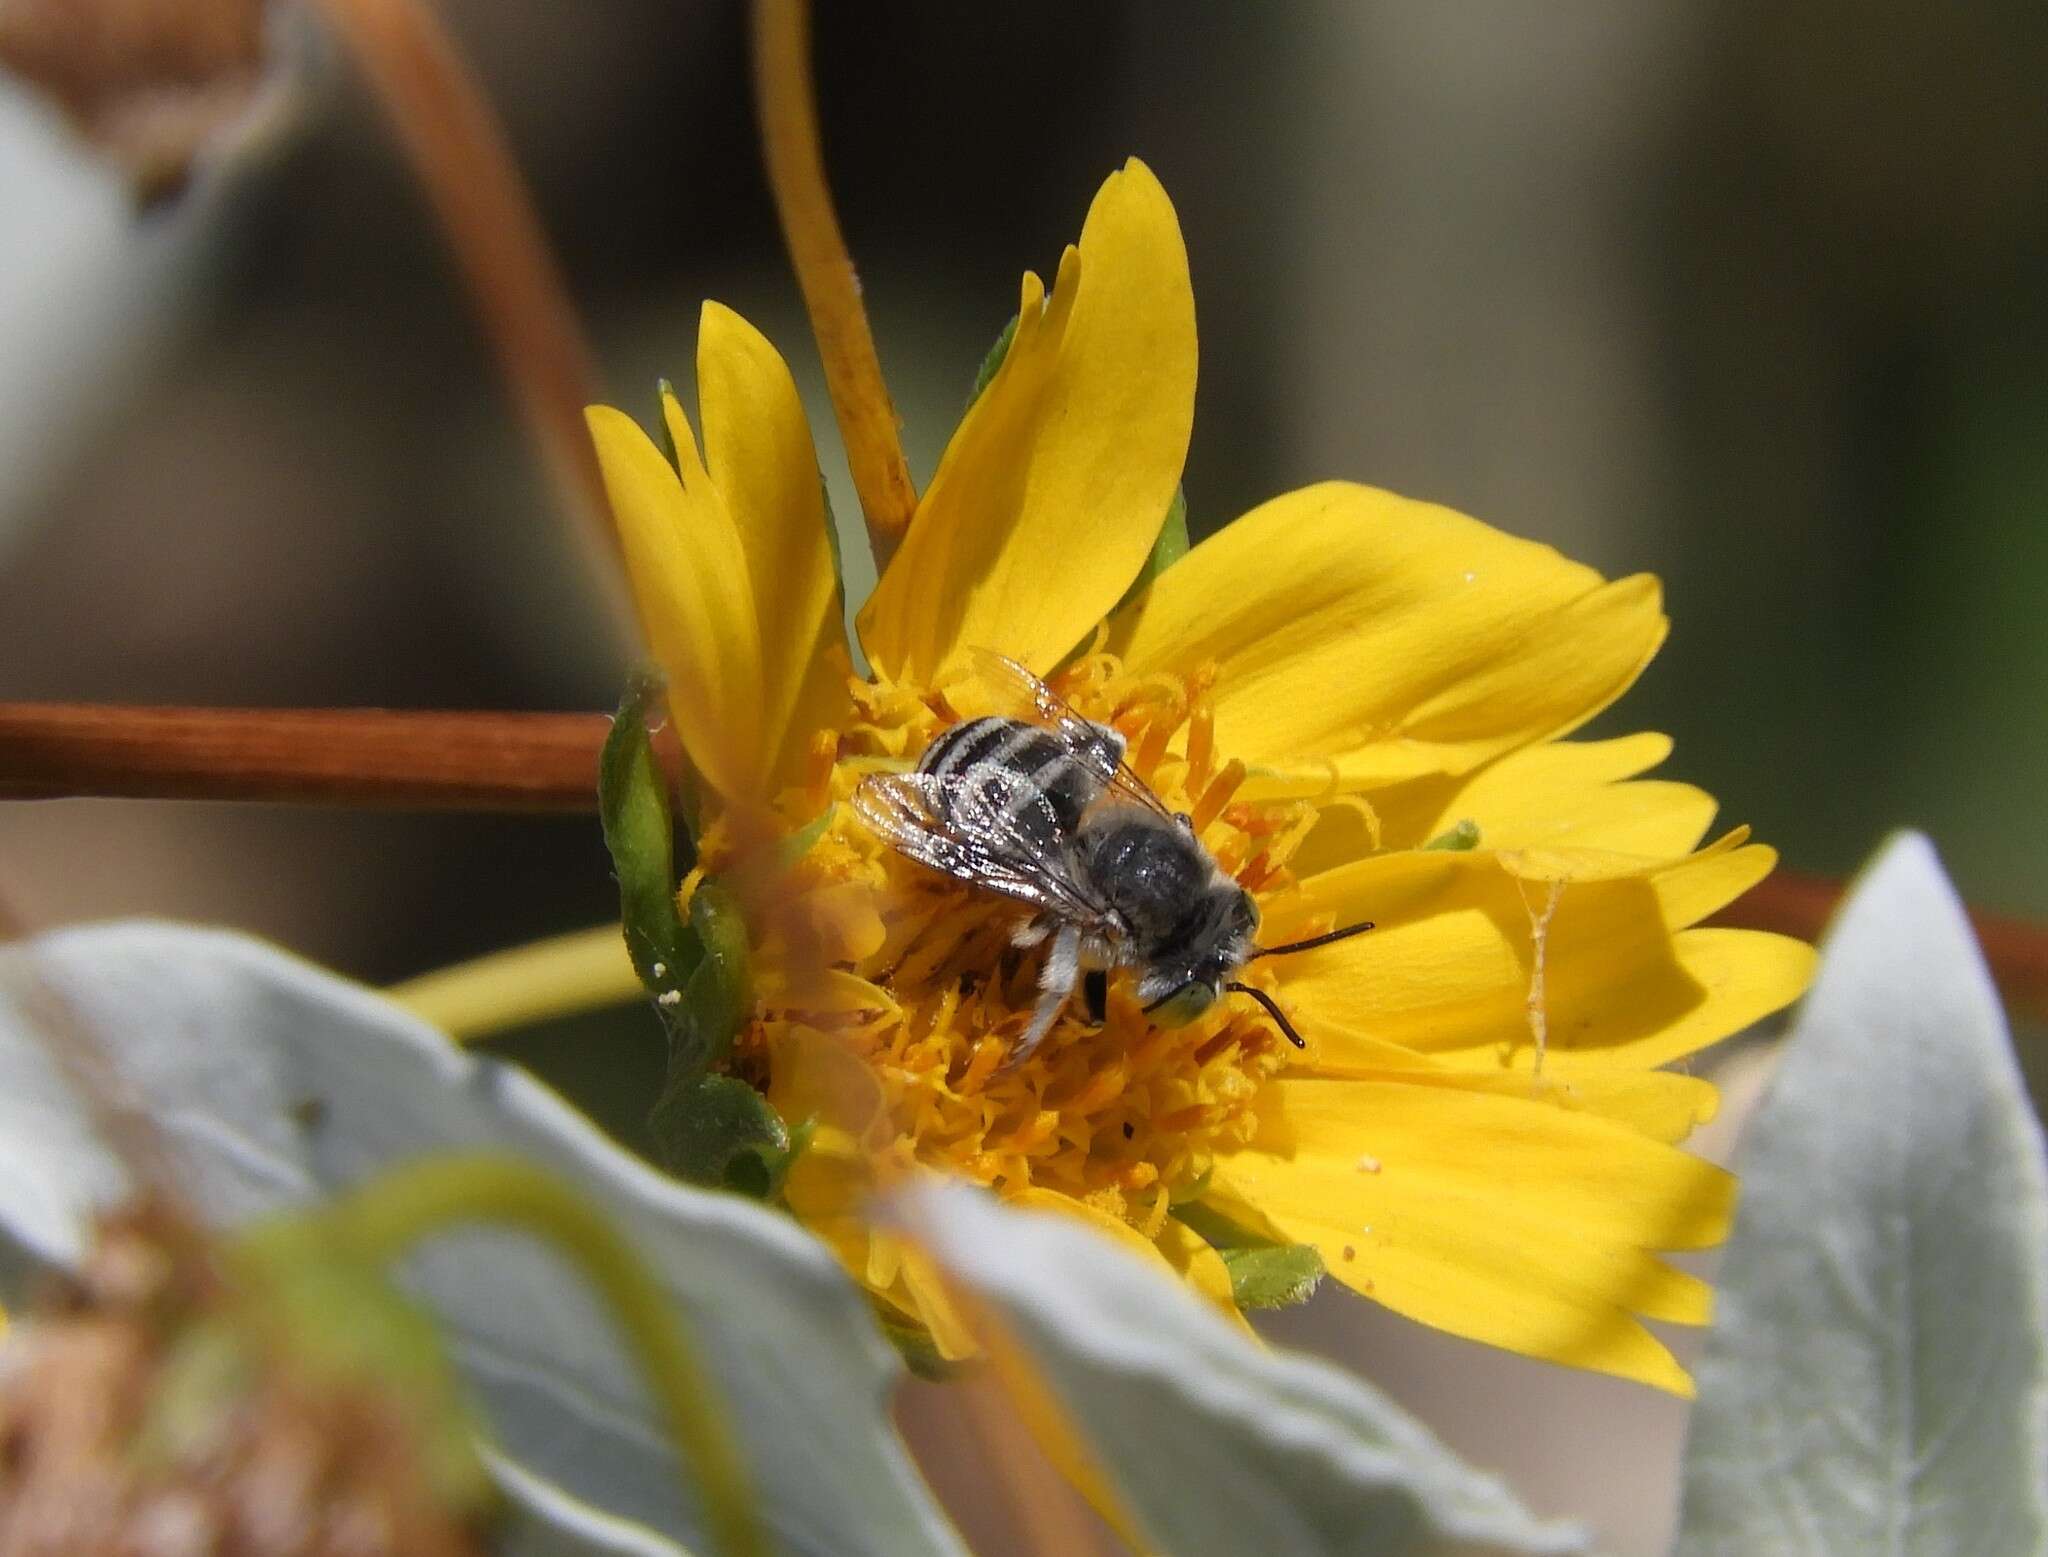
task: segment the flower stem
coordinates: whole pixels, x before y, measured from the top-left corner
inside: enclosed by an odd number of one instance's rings
[[[0,705],[0,798],[107,796],[332,804],[385,809],[594,811],[598,753],[610,722],[603,714],[457,713],[343,709],[256,710],[30,703]]]
[[[620,925],[607,924],[506,949],[416,977],[386,990],[386,995],[460,1043],[469,1044],[542,1020],[643,1001],[649,997],[628,956]]]
[[[595,1287],[641,1365],[645,1384],[654,1395],[672,1441],[696,1473],[717,1551],[737,1557],[765,1557],[769,1550],[739,1446],[721,1414],[714,1382],[699,1364],[676,1319],[672,1301],[626,1241],[596,1209],[553,1177],[512,1157],[481,1153],[436,1156],[386,1173],[333,1202],[322,1216],[345,1246],[379,1263],[396,1258],[415,1242],[458,1225],[485,1221],[517,1227],[556,1251]]]
[[[911,522],[917,495],[900,444],[899,421],[884,381],[854,267],[834,210],[824,170],[810,55],[809,0],[753,0],[752,25],[756,95],[767,171],[776,207],[823,362],[827,383],[878,567],[884,566]]]
[[[583,421],[584,408],[598,398],[595,360],[524,182],[483,91],[429,5],[416,0],[319,0],[320,6],[353,53],[392,121],[454,254],[484,329],[563,502],[593,558],[601,560],[616,592],[619,550],[596,456]]]

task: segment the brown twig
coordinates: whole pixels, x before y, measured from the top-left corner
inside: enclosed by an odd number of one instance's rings
[[[899,421],[882,374],[856,273],[833,207],[824,169],[810,57],[810,22],[808,0],[755,0],[752,9],[755,87],[766,164],[774,200],[823,363],[829,391],[878,567],[885,564],[911,522],[917,498],[899,438]]]
[[[1781,868],[1714,918],[1713,923],[1733,927],[1772,930],[1810,941],[1819,938],[1845,894],[1846,886],[1838,880]],[[2019,919],[1971,909],[1970,922],[2000,990],[2013,1013],[2048,1022],[2048,928]]]
[[[591,811],[596,805],[597,756],[610,722],[603,714],[498,714],[339,709],[252,710],[49,704],[0,704],[0,798],[96,796],[284,802],[377,808],[506,811]]]
[[[584,423],[584,408],[598,398],[595,362],[560,271],[497,119],[477,82],[428,5],[418,0],[318,0],[337,31],[349,45],[389,114],[444,231],[496,356],[566,505],[596,556],[614,565],[620,555],[596,457]]]
[[[598,713],[419,712],[339,709],[250,710],[0,702],[0,799],[103,797],[255,801],[396,809],[588,813],[596,808],[596,764],[610,719]],[[1723,926],[1764,929],[1812,940],[1822,932],[1846,888],[1837,880],[1781,869],[1710,921]],[[1998,984],[2014,1012],[2048,1022],[2048,928],[2013,917],[1973,912],[1972,922]],[[665,761],[676,761],[671,735],[661,743]]]

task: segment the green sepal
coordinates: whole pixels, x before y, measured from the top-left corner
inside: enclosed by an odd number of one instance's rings
[[[1197,1203],[1207,1191],[1213,1178],[1213,1164],[1203,1169],[1197,1177],[1171,1191],[1169,1197],[1170,1207],[1177,1211],[1184,1206]]]
[[[628,953],[642,982],[657,999],[684,988],[699,961],[699,950],[676,910],[676,836],[666,776],[654,754],[646,717],[661,704],[662,684],[657,674],[642,671],[629,684],[600,754],[598,790],[603,833],[619,886],[621,918]]]
[[[685,1078],[674,1076],[651,1114],[650,1127],[663,1165],[676,1177],[701,1186],[729,1190],[766,1203],[779,1198],[791,1166],[807,1147],[815,1125],[808,1119],[792,1131],[758,1090],[737,1077],[714,1074]]]
[[[1201,1201],[1175,1205],[1172,1214],[1217,1250],[1231,1276],[1234,1300],[1240,1308],[1257,1309],[1291,1306],[1308,1300],[1328,1271],[1319,1253],[1312,1246],[1279,1242],[1259,1236]]]
[[[977,372],[968,401],[968,410],[977,402],[1000,370],[1015,336],[1020,317],[1013,313],[986,354]]]
[[[1161,574],[1187,554],[1190,548],[1184,487],[1178,485],[1151,551],[1119,603],[1120,608],[1149,587]]]
[[[1425,843],[1422,849],[1459,852],[1473,850],[1480,841],[1481,833],[1479,825],[1473,818],[1463,818],[1454,827]]]
[[[779,841],[777,848],[777,862],[782,870],[789,870],[800,862],[828,829],[836,811],[836,805],[828,804],[825,810],[793,834]]]
[[[870,1302],[878,1329],[896,1351],[914,1376],[932,1382],[945,1382],[958,1376],[962,1370],[960,1363],[944,1356],[927,1328],[906,1317],[889,1305],[871,1296]]]
[[[1312,1246],[1295,1244],[1226,1249],[1218,1251],[1231,1277],[1233,1299],[1241,1309],[1265,1309],[1287,1307],[1308,1301],[1328,1271],[1320,1255]]]
[[[736,897],[716,880],[704,880],[692,895],[687,935],[695,950],[694,966],[678,1001],[656,997],[670,1035],[669,1073],[671,1080],[695,1078],[726,1058],[751,1007],[747,927]]]

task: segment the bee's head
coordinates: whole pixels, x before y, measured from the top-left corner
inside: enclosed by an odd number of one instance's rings
[[[1201,1017],[1221,995],[1220,981],[1213,984],[1191,977],[1174,988],[1145,1010],[1152,1021],[1161,1026],[1174,1027],[1185,1025]]]
[[[1221,996],[1227,981],[1236,974],[1252,953],[1260,916],[1250,894],[1221,874],[1215,886],[1176,937],[1183,955],[1155,969],[1141,982],[1140,995],[1146,1002],[1146,1013],[1160,1026],[1181,1026],[1200,1018]]]

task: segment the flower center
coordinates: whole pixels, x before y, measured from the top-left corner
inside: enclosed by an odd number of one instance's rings
[[[1139,1009],[1129,969],[1109,974],[1105,1019],[1096,1027],[1078,993],[1035,1055],[1010,1069],[1002,1064],[1031,1020],[1043,949],[1018,949],[1012,936],[1031,916],[1028,906],[916,864],[873,835],[847,802],[867,775],[910,768],[933,738],[962,719],[943,689],[860,681],[852,723],[819,747],[815,783],[782,799],[791,816],[831,814],[793,873],[798,907],[791,923],[765,931],[755,957],[757,1009],[740,1051],[764,1074],[822,1040],[836,1044],[872,1077],[866,1145],[887,1163],[937,1166],[1010,1193],[1030,1185],[1059,1191],[1156,1233],[1176,1193],[1199,1184],[1217,1150],[1249,1138],[1252,1097],[1293,1051],[1252,999],[1228,995],[1190,1025],[1161,1028]],[[1131,676],[1113,655],[1093,652],[1058,675],[1054,687],[1084,716],[1116,728],[1128,739],[1127,761],[1170,809],[1188,814],[1204,847],[1257,900],[1292,885],[1286,862],[1317,816],[1309,802],[1245,803],[1234,798],[1245,769],[1215,752],[1206,678]]]

